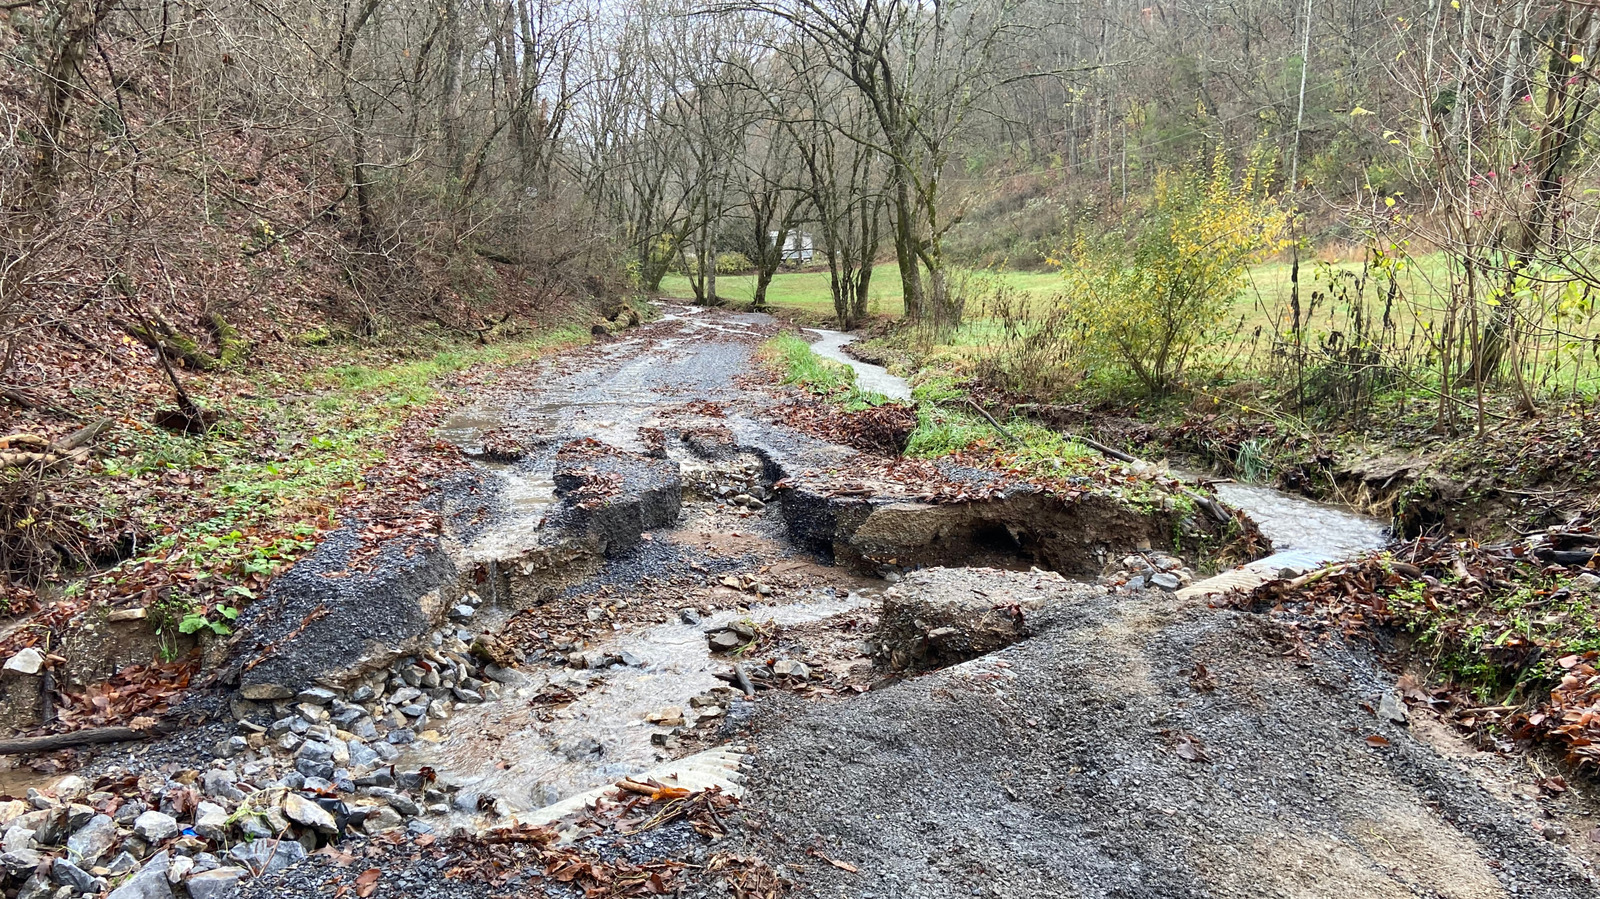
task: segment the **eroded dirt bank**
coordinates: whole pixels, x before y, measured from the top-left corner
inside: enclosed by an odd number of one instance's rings
[[[115,897],[308,896],[1350,896],[1594,896],[1586,829],[1534,827],[1536,817],[1584,821],[1588,783],[1535,800],[1486,790],[1394,691],[1393,675],[1341,642],[1289,644],[1264,616],[1210,607],[1191,548],[1221,529],[1160,473],[1118,472],[1111,481],[1146,478],[1139,500],[1087,484],[1068,493],[954,465],[877,459],[799,431],[769,378],[756,377],[755,348],[778,327],[765,317],[671,308],[657,323],[502,379],[439,431],[478,462],[473,473],[440,487],[441,531],[361,554],[335,537],[248,610],[213,687],[190,698],[190,725],[166,739],[100,754],[66,788],[44,777],[7,822],[5,866],[19,897],[116,890]],[[1263,529],[1287,550],[1232,578],[1274,577],[1372,543],[1376,529],[1323,508],[1263,503]],[[86,827],[98,828],[92,857],[70,848]]]

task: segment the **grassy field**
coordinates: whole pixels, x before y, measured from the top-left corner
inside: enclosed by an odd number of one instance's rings
[[[1293,265],[1287,260],[1274,260],[1251,267],[1247,280],[1221,324],[1197,347],[1197,355],[1216,367],[1254,366],[1262,355],[1273,351],[1275,336],[1289,333]],[[1326,340],[1352,340],[1358,315],[1366,334],[1375,335],[1381,327],[1388,287],[1387,280],[1370,277],[1362,284],[1362,262],[1302,260],[1299,271],[1300,307],[1307,343],[1314,347]],[[1401,360],[1427,357],[1449,297],[1450,274],[1444,254],[1432,254],[1408,260],[1396,278],[1397,298],[1388,312],[1394,331],[1383,339],[1387,351]],[[979,353],[996,340],[998,323],[985,309],[984,297],[992,295],[996,281],[1044,304],[1064,285],[1061,271],[1049,271],[953,272],[952,287],[970,295],[963,327],[944,341],[950,348]],[[1528,371],[1537,388],[1594,386],[1598,377],[1587,342],[1596,334],[1600,321],[1586,317],[1564,322],[1565,335],[1545,330],[1526,342]],[[827,271],[779,273],[769,287],[768,300],[773,306],[793,308],[826,318],[833,310]],[[903,312],[898,271],[891,266],[879,266],[872,283],[870,313],[898,318]],[[754,276],[718,276],[719,293],[731,302],[749,302],[753,295]],[[686,277],[672,275],[663,281],[663,293],[677,297],[692,296]]]
[[[1286,261],[1271,261],[1251,268],[1249,282],[1236,300],[1236,314],[1242,316],[1245,331],[1268,325],[1274,312],[1285,309],[1292,287],[1292,264]],[[800,309],[823,315],[833,314],[829,275],[826,271],[778,273],[769,287],[767,298],[770,305]],[[1060,271],[1008,271],[976,273],[976,277],[997,279],[1012,288],[1042,301],[1060,289],[1063,280]],[[1417,261],[1400,279],[1408,295],[1430,305],[1444,279],[1442,256],[1429,256]],[[875,272],[870,291],[870,313],[898,317],[903,314],[902,293],[897,271],[891,266],[882,266]],[[1336,272],[1360,274],[1360,262],[1342,262],[1325,265],[1314,262],[1302,262],[1299,282],[1308,307],[1312,290],[1327,292]],[[721,275],[717,280],[719,296],[736,303],[747,303],[753,300],[755,278],[751,275]],[[669,274],[662,282],[663,295],[685,298],[693,296],[687,277]],[[957,286],[970,274],[958,273],[953,277]],[[981,317],[981,310],[969,308],[969,318]],[[1407,310],[1399,310],[1404,325],[1410,320]]]
[[[774,306],[796,308],[825,315],[834,313],[829,274],[825,271],[779,273],[768,288],[767,301]],[[897,269],[892,266],[881,266],[876,270],[869,290],[871,314],[899,317],[904,311],[901,287]],[[1055,271],[1037,272],[1007,271],[992,274],[1018,290],[1043,297],[1059,288],[1061,276]],[[718,294],[727,300],[747,303],[753,300],[755,278],[751,275],[720,275],[717,280]],[[693,297],[687,276],[669,274],[662,282],[662,294],[675,297]]]

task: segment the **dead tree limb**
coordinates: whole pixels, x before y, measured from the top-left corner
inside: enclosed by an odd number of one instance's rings
[[[17,755],[49,752],[81,746],[140,741],[172,732],[177,728],[176,722],[163,721],[148,729],[136,729],[128,727],[111,727],[89,728],[65,733],[13,739],[0,741],[0,755]]]

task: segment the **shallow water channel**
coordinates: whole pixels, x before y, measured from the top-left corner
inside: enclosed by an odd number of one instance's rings
[[[1213,485],[1221,501],[1248,514],[1273,544],[1275,555],[1254,564],[1259,567],[1313,566],[1348,557],[1385,545],[1389,530],[1381,522],[1346,509],[1319,503],[1263,486],[1224,482]],[[811,349],[819,355],[854,368],[859,386],[895,399],[911,399],[910,383],[879,366],[857,360],[844,353],[842,348],[856,338],[851,334],[821,329],[807,329],[821,336]]]
[[[852,358],[843,352],[843,347],[856,340],[855,336],[848,333],[824,329],[805,329],[820,336],[811,348],[818,356],[847,365],[855,370],[857,386],[863,391],[877,393],[897,401],[910,401],[912,397],[911,385],[905,379],[892,375],[883,367]]]
[[[690,699],[727,684],[713,675],[729,669],[728,658],[711,656],[704,631],[741,619],[783,625],[805,624],[863,607],[872,601],[872,595],[818,590],[795,602],[750,606],[747,611],[722,611],[693,624],[670,622],[623,634],[595,647],[625,660],[602,671],[536,668],[498,700],[461,709],[450,719],[445,737],[438,743],[416,743],[407,755],[406,765],[427,765],[463,788],[463,793],[503,799],[511,814],[531,812],[653,767],[659,762],[651,735],[659,730],[645,716],[675,706],[688,715],[726,714],[727,710],[692,709]]]

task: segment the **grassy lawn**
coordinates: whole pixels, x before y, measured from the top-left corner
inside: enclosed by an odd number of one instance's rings
[[[767,301],[774,306],[798,308],[822,314],[832,314],[833,308],[829,273],[825,271],[780,272],[768,288]],[[904,311],[898,273],[892,266],[876,268],[869,290],[871,313],[900,317]],[[737,303],[750,303],[754,298],[755,277],[751,275],[718,275],[716,292],[725,299]],[[694,297],[687,275],[669,274],[663,279],[661,290],[664,295],[682,298]]]
[[[1273,260],[1252,267],[1219,331],[1201,344],[1197,354],[1216,362],[1255,361],[1258,354],[1270,351],[1274,335],[1289,332],[1293,265],[1287,260]],[[1358,306],[1365,332],[1373,335],[1381,329],[1388,282],[1369,275],[1360,294],[1356,289],[1362,270],[1362,262],[1305,260],[1300,264],[1299,281],[1302,322],[1309,344],[1318,345],[1331,334],[1342,340],[1352,338]],[[1445,255],[1437,253],[1408,259],[1396,279],[1400,291],[1388,312],[1395,332],[1386,342],[1405,356],[1419,358],[1430,354],[1429,324],[1437,328],[1448,298],[1450,278]],[[1043,305],[1062,287],[1063,275],[1057,270],[980,272],[956,270],[951,273],[951,288],[969,295],[964,326],[946,342],[952,347],[978,351],[995,340],[997,323],[985,308],[985,299],[1000,283]],[[768,300],[773,306],[795,308],[823,317],[833,314],[828,272],[780,272],[769,287]],[[1528,342],[1528,369],[1540,387],[1571,381],[1574,366],[1587,368],[1569,356],[1587,350],[1569,337],[1545,337]],[[892,265],[880,265],[873,275],[870,311],[873,315],[902,316],[903,309],[898,272]],[[749,303],[753,296],[754,276],[724,275],[718,278],[718,293],[730,301]],[[670,275],[662,283],[663,294],[678,297],[693,296],[686,276]],[[1568,321],[1565,328],[1585,339],[1596,333],[1595,320]],[[1579,381],[1591,383],[1596,376],[1583,374]]]
[[[767,298],[773,306],[798,308],[823,314],[832,314],[833,308],[829,274],[825,271],[780,272],[769,286]],[[892,265],[882,265],[875,269],[869,292],[869,312],[874,315],[902,316],[904,310],[898,270]],[[1047,296],[1059,286],[1060,274],[1053,271],[1036,272],[1008,271],[996,273],[978,273],[982,277],[999,277],[1007,284],[1030,295]],[[717,294],[730,301],[747,303],[753,301],[755,280],[754,275],[718,275]],[[661,290],[667,296],[686,298],[694,296],[687,276],[670,274],[663,279]],[[963,277],[957,273],[955,280],[958,286]]]
[[[1268,324],[1273,310],[1285,309],[1292,287],[1290,262],[1274,261],[1252,267],[1249,282],[1237,298],[1237,314],[1244,316],[1246,329]],[[827,271],[780,272],[768,288],[768,302],[775,306],[796,308],[827,315],[834,310]],[[982,296],[993,278],[1030,297],[1045,300],[1060,288],[1063,276],[1056,270],[1037,271],[957,272],[951,277],[954,286]],[[871,314],[898,317],[903,314],[902,294],[897,269],[885,264],[876,270],[870,289]],[[1442,257],[1432,256],[1419,260],[1400,279],[1409,296],[1426,301],[1434,296],[1444,276]],[[1317,289],[1326,294],[1335,272],[1360,273],[1361,263],[1341,262],[1327,266],[1314,262],[1302,262],[1299,280],[1305,303],[1310,304],[1309,293]],[[720,275],[717,280],[718,294],[732,302],[747,303],[754,299],[754,275]],[[693,295],[687,276],[670,274],[662,281],[662,294],[685,299]],[[1406,309],[1395,310],[1403,325],[1412,317]],[[981,317],[981,310],[969,305],[969,317]]]

